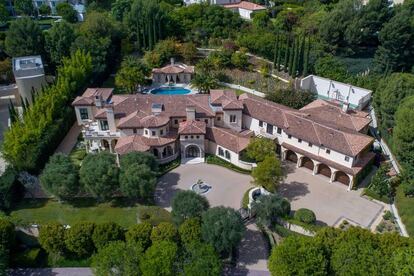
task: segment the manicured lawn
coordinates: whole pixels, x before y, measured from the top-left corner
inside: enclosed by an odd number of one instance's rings
[[[86,156],[87,154],[85,149],[83,148],[76,148],[78,149],[73,149],[69,155],[69,156],[71,160],[76,166],[80,167],[81,163]]]
[[[127,227],[137,223],[137,214],[138,206],[129,206],[111,205],[111,203],[104,203],[98,204],[90,199],[80,199],[70,204],[66,203],[60,203],[54,200],[23,200],[10,214],[14,221],[24,224],[30,224],[34,223],[39,224],[43,224],[52,221],[57,221],[61,223],[70,225],[80,221],[89,221],[99,223],[112,221],[117,223],[124,227]]]
[[[399,215],[400,215],[408,233],[410,236],[414,235],[414,197],[408,198],[410,197],[405,197],[401,187],[398,187],[397,190],[395,200],[396,205],[398,209]]]

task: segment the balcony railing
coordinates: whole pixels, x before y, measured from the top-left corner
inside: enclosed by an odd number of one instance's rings
[[[82,132],[85,138],[116,138],[120,137],[120,133],[118,132],[112,132],[108,130],[100,130],[97,122],[91,122],[93,123],[85,124],[83,131],[82,129]]]

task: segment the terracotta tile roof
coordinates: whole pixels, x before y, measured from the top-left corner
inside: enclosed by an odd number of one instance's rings
[[[169,131],[169,133],[165,136],[153,138],[150,138],[139,135],[124,136],[119,138],[117,143],[115,147],[115,152],[116,152],[122,155],[133,151],[148,151],[151,147],[155,147],[167,145],[175,142],[178,136],[176,131]]]
[[[200,94],[192,95],[147,95],[138,94],[134,95],[127,95],[113,103],[114,112],[115,118],[122,118],[131,116],[130,118],[137,116],[139,119],[152,114],[152,104],[159,104],[163,105],[163,110],[161,114],[166,117],[177,117],[186,118],[186,106],[194,106],[196,110],[196,117],[214,117],[215,114],[209,103],[209,95]],[[106,109],[102,109],[94,116],[98,119],[106,119]],[[127,126],[140,128],[140,125],[132,125],[132,123]],[[121,119],[120,123],[125,123],[126,119]],[[138,122],[136,118],[134,122]],[[130,114],[135,113],[135,116]]]
[[[319,146],[323,146],[339,152],[349,156],[356,156],[373,142],[373,138],[367,135],[361,134],[354,130],[346,128],[339,128],[330,124],[320,122],[319,120],[313,120],[313,116],[309,116],[305,113],[263,99],[252,95],[243,94],[238,98],[243,100],[244,106],[244,113],[259,120],[261,120],[281,128],[287,133],[295,137]]]
[[[165,66],[161,68],[155,68],[151,71],[154,73],[174,74],[184,73],[188,73],[193,74],[194,72],[194,66],[188,66],[184,64],[180,63],[173,63],[175,64],[170,64]]]
[[[141,123],[143,127],[149,128],[154,127],[161,127],[166,125],[169,123],[170,119],[169,117],[162,115],[148,115],[140,120]]]
[[[368,152],[363,155],[355,165],[350,168],[342,165],[335,162],[322,157],[318,156],[291,145],[286,143],[282,143],[281,147],[282,146],[297,153],[301,154],[307,157],[325,164],[338,170],[354,176],[358,174],[375,156],[375,153],[371,152]]]
[[[319,121],[320,123],[327,124],[334,126],[352,129],[358,131],[358,132],[365,128],[371,122],[371,118],[369,117],[369,113],[363,111],[353,110],[349,110],[346,112],[342,111],[342,109],[340,105],[327,101],[319,99],[310,103],[301,109],[299,110],[304,112],[315,121]]]
[[[232,90],[211,90],[210,92],[211,100],[211,104],[214,105],[221,105],[224,111],[225,110],[239,110],[243,109],[243,105],[241,101],[238,100],[236,95],[234,91]]]
[[[246,148],[250,142],[250,138],[253,134],[253,132],[247,132],[249,133],[244,132],[242,133],[234,131],[234,130],[217,127],[207,127],[206,136],[207,139],[232,151],[238,153]]]
[[[266,8],[266,7],[253,3],[246,1],[241,1],[241,2],[234,4],[230,4],[222,5],[226,8],[239,8],[252,11],[263,10],[267,9]]]
[[[180,134],[205,134],[206,132],[206,123],[201,121],[197,121],[191,120],[189,121],[180,122],[178,132]]]
[[[84,95],[76,97],[74,101],[73,100],[72,105],[76,106],[89,105],[94,105],[95,101],[95,96],[101,96],[104,101],[109,101],[107,100],[111,97],[113,90],[113,88],[87,88],[83,94]]]

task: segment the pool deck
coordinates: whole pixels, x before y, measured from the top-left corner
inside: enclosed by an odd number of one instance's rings
[[[190,90],[190,92],[185,94],[161,94],[164,95],[191,95],[198,94],[198,90],[196,89],[191,88],[191,84],[183,84],[179,83],[177,84],[172,85],[164,84],[159,85],[161,84],[152,85],[148,87],[145,88],[149,90],[148,91],[146,94],[151,94],[152,91],[161,88],[168,88],[172,87],[185,89]],[[155,94],[153,94],[153,95],[157,95]]]

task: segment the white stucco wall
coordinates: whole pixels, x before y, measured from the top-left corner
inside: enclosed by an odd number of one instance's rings
[[[90,106],[75,106],[75,112],[77,120],[78,125],[82,125],[86,123],[87,120],[82,120],[80,116],[80,109],[84,108],[88,110],[88,120],[93,120],[93,114],[92,107]]]
[[[239,131],[241,130],[242,122],[242,111],[240,110],[225,110],[223,114],[223,121],[225,126],[234,130]],[[236,122],[234,123],[230,123],[230,115],[235,115],[236,117]]]
[[[252,19],[252,15],[253,11],[240,8],[239,7],[238,11],[241,18],[249,20]]]

